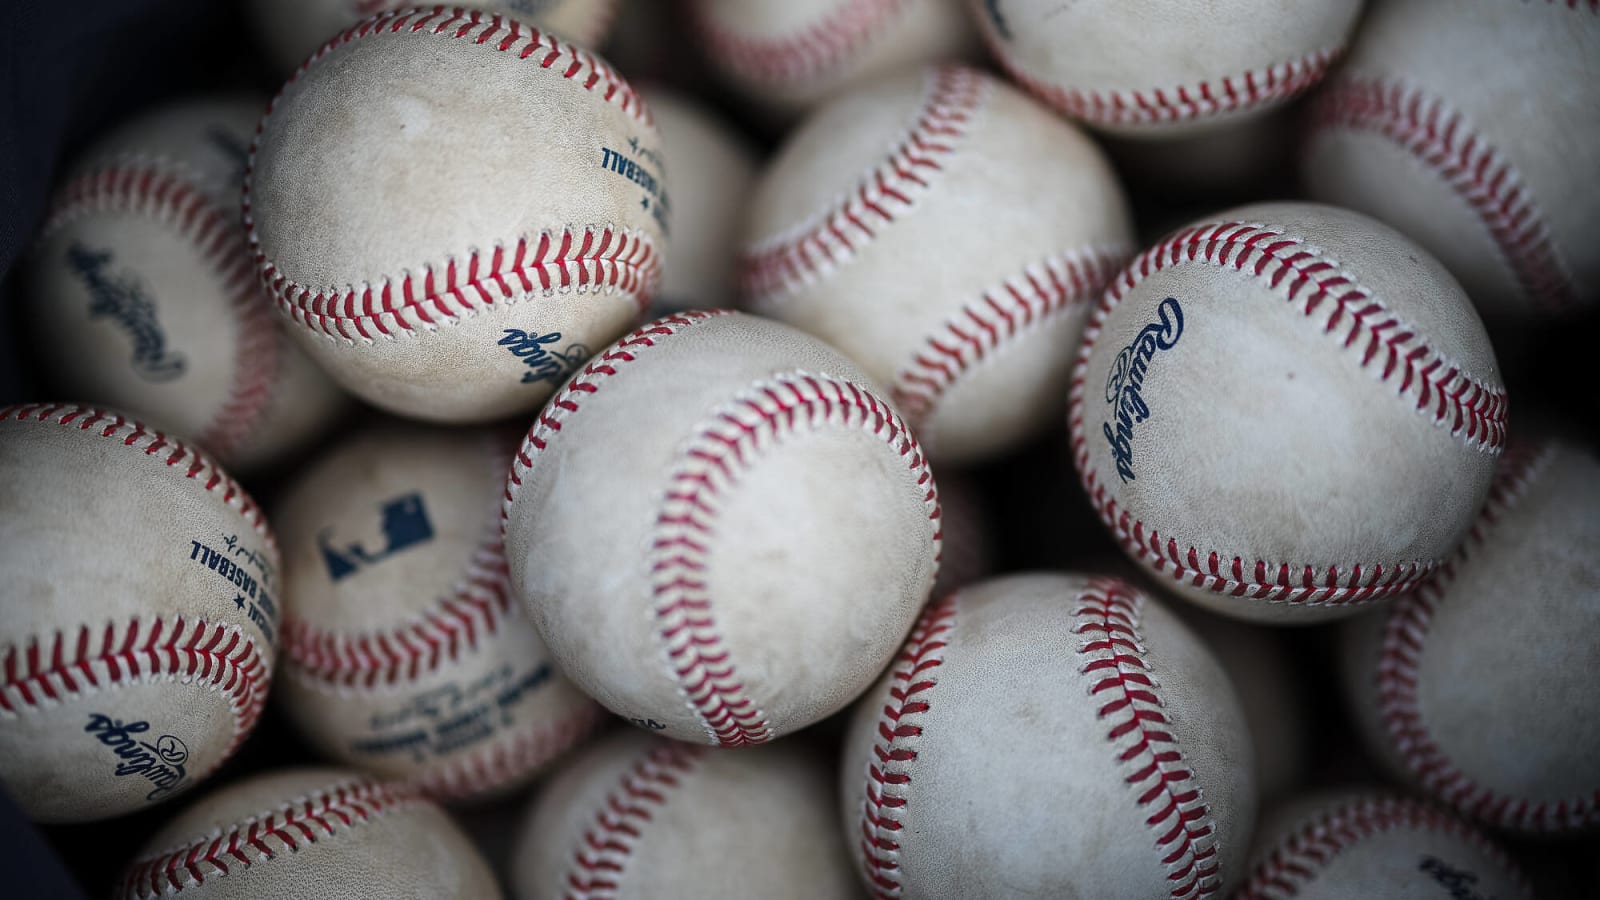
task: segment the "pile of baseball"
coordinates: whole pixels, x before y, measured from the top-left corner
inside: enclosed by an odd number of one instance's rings
[[[417,8],[338,0],[254,0],[255,43],[286,78],[275,98],[210,93],[131,116],[61,170],[59,189],[17,283],[44,397],[0,410],[0,786],[61,847],[91,822],[140,813],[93,850],[117,875],[116,897],[415,898],[1503,898],[1600,894],[1600,464],[1584,428],[1538,388],[1548,335],[1581,334],[1600,297],[1600,4],[1594,0],[1247,0],[1154,3],[1021,0],[563,0]]]

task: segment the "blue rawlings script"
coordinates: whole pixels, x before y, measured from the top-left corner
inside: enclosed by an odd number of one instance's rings
[[[119,761],[112,774],[117,777],[141,776],[153,787],[145,799],[154,801],[182,787],[187,774],[185,767],[189,754],[186,745],[174,735],[162,735],[153,744],[138,737],[149,731],[149,722],[141,720],[124,722],[99,713],[90,713],[84,731],[98,739],[100,744],[111,749]]]
[[[522,383],[552,382],[559,383],[589,356],[589,351],[582,344],[574,343],[563,350],[553,345],[562,340],[562,335],[558,332],[543,334],[507,328],[497,345],[506,347],[510,353],[520,359],[529,370],[522,374]]]
[[[1130,344],[1119,352],[1108,374],[1105,393],[1106,402],[1114,408],[1115,428],[1110,421],[1103,423],[1103,432],[1111,447],[1119,476],[1124,484],[1135,479],[1132,442],[1134,425],[1149,419],[1151,412],[1142,395],[1143,379],[1156,352],[1168,350],[1177,344],[1183,332],[1183,314],[1179,300],[1168,296],[1157,308],[1158,321],[1145,326]]]

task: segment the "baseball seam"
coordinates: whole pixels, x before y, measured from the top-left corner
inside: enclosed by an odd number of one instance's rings
[[[1091,247],[1066,251],[1046,258],[1005,279],[946,319],[941,328],[928,336],[922,347],[901,370],[892,388],[892,397],[914,429],[919,428],[933,415],[946,392],[966,373],[1006,346],[1064,312],[1085,306],[1106,284],[1128,257],[1126,247]]]
[[[237,876],[234,864],[242,870],[290,854],[383,816],[423,802],[420,797],[401,785],[364,780],[336,785],[297,799],[166,851],[135,861],[122,881],[121,896],[127,900],[145,900],[178,894],[188,888],[202,886],[211,877]]]
[[[576,43],[585,47],[595,47],[609,31],[620,9],[620,0],[587,0],[586,5],[598,9],[590,18],[590,30],[582,33],[563,34]],[[416,3],[402,0],[358,0],[355,5],[356,10],[363,18],[385,11],[397,11],[410,7],[415,9]],[[507,14],[506,19],[510,21],[516,17]]]
[[[1279,842],[1257,866],[1236,896],[1241,900],[1290,900],[1311,886],[1319,871],[1329,865],[1339,854],[1366,839],[1381,836],[1397,830],[1439,831],[1463,840],[1497,864],[1518,883],[1524,897],[1531,897],[1531,890],[1509,857],[1474,829],[1426,805],[1407,799],[1381,795],[1358,798],[1324,810]]]
[[[615,788],[608,793],[574,849],[566,877],[557,888],[567,900],[613,900],[618,894],[634,849],[658,809],[665,805],[670,796],[697,767],[704,752],[701,748],[672,741],[662,741],[652,746],[622,773]]]
[[[1325,315],[1323,330],[1343,349],[1361,346],[1359,366],[1373,372],[1382,384],[1393,384],[1401,399],[1414,393],[1413,409],[1480,451],[1500,451],[1506,435],[1506,393],[1477,380],[1431,347],[1335,261],[1300,241],[1260,225],[1229,222],[1186,227],[1136,258],[1112,283],[1088,322],[1069,390],[1071,443],[1083,485],[1103,521],[1127,550],[1176,581],[1230,596],[1306,605],[1363,604],[1407,590],[1438,567],[1440,560],[1326,566],[1258,560],[1182,546],[1119,508],[1089,463],[1089,449],[1084,430],[1085,381],[1090,357],[1106,318],[1127,293],[1153,273],[1188,262],[1233,269],[1261,281],[1305,316]]]
[[[703,3],[688,3],[694,29],[709,48],[713,58],[732,74],[754,83],[771,85],[802,84],[835,71],[883,34],[903,13],[908,0],[850,0],[835,4],[820,17],[787,34],[763,36],[736,32],[716,20]]]
[[[952,594],[930,605],[920,617],[907,642],[890,669],[889,693],[877,726],[878,739],[868,760],[860,818],[861,835],[858,845],[864,870],[874,896],[883,900],[901,896],[900,841],[913,777],[909,766],[918,758],[918,750],[908,744],[922,735],[921,715],[929,710],[928,693],[938,683],[934,670],[941,666],[955,624],[958,595]]]
[[[882,230],[913,209],[960,147],[967,134],[967,126],[990,92],[986,77],[968,68],[951,66],[938,69],[929,76],[923,103],[909,131],[894,144],[887,158],[863,175],[857,183],[829,206],[779,234],[757,242],[742,253],[740,283],[742,292],[757,306],[776,303],[820,279],[856,255]]]
[[[1421,661],[1436,610],[1445,605],[1459,566],[1466,564],[1485,544],[1501,517],[1514,508],[1551,462],[1555,453],[1549,446],[1517,444],[1504,456],[1482,511],[1454,557],[1442,566],[1437,577],[1397,603],[1386,623],[1377,673],[1379,710],[1392,745],[1426,790],[1468,815],[1504,828],[1552,831],[1600,824],[1600,787],[1592,795],[1541,801],[1507,795],[1482,785],[1462,771],[1441,748],[1428,728],[1418,694]]]
[[[1029,72],[992,33],[987,25],[979,30],[1003,68],[1016,81],[1055,110],[1098,126],[1144,126],[1188,122],[1226,113],[1246,111],[1285,101],[1316,85],[1343,53],[1344,46],[1323,47],[1289,60],[1195,84],[1128,90],[1099,90],[1062,86]]]
[[[1112,579],[1095,579],[1079,598],[1071,616],[1079,623],[1071,631],[1085,640],[1077,651],[1087,659],[1080,671],[1090,677],[1089,695],[1100,703],[1096,719],[1111,725],[1107,739],[1116,749],[1118,766],[1133,768],[1124,781],[1137,792],[1137,803],[1147,815],[1145,824],[1156,832],[1156,847],[1166,872],[1172,898],[1207,897],[1219,891],[1222,885],[1216,825],[1193,772],[1187,767],[1158,691],[1160,686],[1151,673],[1139,629],[1144,599]]]
[[[40,235],[41,243],[66,226],[92,213],[124,213],[148,218],[171,228],[193,245],[202,260],[213,269],[228,296],[238,332],[228,394],[212,418],[195,435],[195,441],[225,460],[236,452],[259,425],[277,384],[281,337],[253,277],[251,258],[234,218],[218,208],[205,191],[182,172],[175,161],[130,155],[105,163],[73,179],[60,191]]]
[[[1579,298],[1570,272],[1552,238],[1533,196],[1515,166],[1460,111],[1410,85],[1382,79],[1355,78],[1334,84],[1319,101],[1313,116],[1313,131],[1341,129],[1377,135],[1397,146],[1433,172],[1460,197],[1484,227],[1522,291],[1534,301],[1553,311],[1571,309]]]
[[[788,434],[825,425],[848,430],[862,429],[882,439],[906,461],[924,495],[937,546],[942,539],[938,500],[929,465],[913,436],[889,405],[857,384],[831,375],[792,371],[758,382],[713,416],[678,459],[658,515],[650,560],[656,600],[655,613],[667,663],[691,712],[699,719],[711,743],[727,747],[764,743],[774,736],[764,713],[746,692],[714,619],[707,575],[721,497],[731,492],[756,457],[772,449]]]
[[[557,721],[536,723],[510,736],[509,740],[501,740],[417,775],[408,782],[428,796],[445,802],[481,796],[488,792],[504,788],[561,756],[598,730],[607,718],[598,705],[585,699],[577,710]]]
[[[316,288],[295,283],[265,256],[252,210],[252,190],[256,157],[266,125],[285,93],[314,65],[337,48],[377,33],[423,32],[469,42],[502,53],[516,51],[517,56],[601,96],[641,122],[650,123],[649,111],[633,89],[596,57],[535,28],[485,12],[440,6],[382,13],[353,26],[328,42],[300,67],[268,107],[252,143],[243,194],[244,219],[250,250],[262,285],[284,313],[301,326],[350,345],[415,335],[418,329],[434,330],[531,293],[622,291],[643,311],[660,271],[659,254],[646,232],[597,223],[519,236],[509,247],[497,240],[490,251],[471,248],[460,258],[449,254],[442,264],[423,263],[417,271],[339,287]]]

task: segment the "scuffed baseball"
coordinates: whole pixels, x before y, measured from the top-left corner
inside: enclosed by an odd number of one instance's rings
[[[671,173],[674,235],[664,258],[662,281],[653,304],[650,319],[682,310],[732,307],[736,299],[736,272],[745,209],[750,189],[757,173],[758,155],[748,140],[711,109],[685,93],[653,85],[641,89],[660,131],[666,166]]]
[[[205,779],[237,750],[259,719],[273,673],[280,594],[277,545],[257,505],[213,462],[192,447],[115,412],[63,404],[31,404],[0,408],[0,622],[0,785],[24,812],[40,822],[81,822],[137,811],[176,796]]]
[[[936,576],[942,529],[934,481],[917,440],[863,373],[826,344],[783,325],[736,313],[688,312],[647,325],[598,355],[546,406],[522,443],[506,489],[505,538],[512,583],[562,670],[601,704],[639,726],[679,740],[727,746],[763,743],[821,719],[847,705],[878,676],[908,631]]]
[[[1088,324],[1072,380],[1069,420],[1074,460],[1090,500],[1127,554],[1180,595],[1228,616],[1302,624],[1349,615],[1414,587],[1442,566],[1470,525],[1488,489],[1505,437],[1506,399],[1493,349],[1467,297],[1440,264],[1392,229],[1356,213],[1318,205],[1281,203],[1227,210],[1182,228],[1139,256],[1115,279]]]
[[[985,41],[1008,74],[1058,111],[1106,132],[1157,139],[1196,133],[1266,112],[1318,83],[1342,53],[1362,8],[1361,0],[1238,0],[1228,3],[1128,3],[1121,0],[1089,0],[1066,4],[1041,0],[968,0]]]
[[[854,87],[864,85],[905,67],[970,58],[977,48],[976,36],[959,0],[688,0],[686,7],[706,53],[714,67],[739,91],[777,113],[794,116]]]
[[[1600,5],[1590,2],[1467,0],[1442,5],[1428,0],[1392,0],[1373,4],[1348,59],[1318,98],[1301,166],[1307,187],[1313,197],[1371,214],[1402,231],[1443,261],[1485,313],[1513,316],[1551,315],[1591,307],[1600,297],[1600,195],[1594,190],[1594,173],[1600,170]]]
[[[411,788],[340,769],[301,768],[258,775],[228,785],[196,803],[156,832],[126,871],[116,896],[121,900],[155,900],[176,895],[197,900],[243,900],[268,896],[277,900],[435,900],[495,900],[502,896],[488,865],[446,813]]]
[[[280,459],[324,433],[346,406],[346,398],[282,331],[256,281],[239,222],[239,196],[249,145],[266,100],[245,96],[220,96],[179,102],[138,117],[101,140],[68,172],[43,226],[22,295],[42,373],[61,394],[126,409],[199,444],[232,469],[246,471]]]
[[[1531,900],[1532,894],[1522,873],[1502,848],[1446,812],[1417,801],[1372,789],[1314,793],[1282,804],[1264,816],[1254,844],[1249,878],[1235,896],[1240,900],[1289,900],[1293,898],[1490,898],[1497,900]]]
[[[250,0],[245,4],[258,41],[272,64],[282,72],[292,71],[328,39],[371,15],[425,5],[405,0]],[[519,18],[543,29],[548,29],[588,49],[600,46],[614,24],[620,0],[480,0],[461,5]]]
[[[793,134],[761,177],[751,202],[742,278],[749,308],[815,334],[838,347],[889,390],[935,459],[957,465],[988,459],[1018,446],[1058,418],[1077,341],[1099,291],[1132,251],[1132,230],[1124,194],[1102,153],[1083,134],[1003,82],[972,69],[949,67],[904,72],[833,101]]]
[[[475,11],[439,7],[381,14],[337,36],[287,83],[261,123],[246,182],[245,215],[259,276],[306,351],[345,386],[379,407],[411,417],[454,423],[486,421],[537,408],[593,350],[621,335],[647,303],[658,277],[670,212],[659,140],[643,102],[601,59],[525,23]]]
[[[1343,678],[1347,699],[1369,747],[1395,772],[1470,819],[1504,830],[1560,834],[1600,828],[1600,703],[1590,677],[1600,662],[1600,567],[1594,552],[1600,540],[1600,464],[1592,451],[1558,441],[1515,444],[1503,459],[1489,498],[1464,544],[1435,579],[1378,614],[1350,622],[1342,636]]]
[[[518,837],[511,883],[517,900],[601,896],[627,900],[728,900],[751,897],[791,900],[854,897],[855,887],[845,843],[836,828],[829,767],[810,746],[792,741],[735,752],[708,750],[629,731],[604,740],[554,777],[533,801]]]
[[[446,431],[390,424],[353,436],[329,451],[294,482],[273,510],[285,557],[283,651],[278,704],[308,743],[330,760],[414,783],[437,800],[476,799],[518,788],[591,733],[602,718],[598,707],[562,676],[509,587],[500,536],[500,502],[516,435],[492,430]]]
[[[1119,579],[1037,574],[984,581],[930,604],[890,669],[858,704],[846,741],[839,775],[842,819],[866,887],[876,896],[922,897],[1063,896],[1126,898],[1221,896],[1240,881],[1257,808],[1249,734],[1228,677],[1201,642],[1160,605]]]

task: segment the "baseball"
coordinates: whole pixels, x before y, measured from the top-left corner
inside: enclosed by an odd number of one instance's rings
[[[916,439],[865,375],[830,347],[786,326],[736,313],[689,312],[663,318],[606,349],[567,383],[535,421],[513,462],[505,498],[505,543],[512,583],[563,671],[601,704],[639,726],[679,740],[724,746],[764,743],[843,709],[874,680],[903,640],[936,577],[940,545],[940,511],[931,471]]]
[[[1238,0],[1228,3],[1127,3],[1120,0],[1089,0],[1068,4],[1038,0],[969,0],[981,33],[997,60],[1015,80],[1060,112],[1111,133],[1156,138],[1193,134],[1264,113],[1318,83],[1341,55],[1361,10],[1361,0]]]
[[[1294,898],[1493,898],[1497,900],[1531,900],[1532,894],[1522,873],[1504,851],[1473,829],[1448,814],[1423,803],[1375,791],[1314,794],[1283,805],[1264,817],[1256,838],[1249,879],[1235,896],[1240,900],[1290,900]]]
[[[1250,740],[1234,691],[1211,653],[1169,611],[1118,579],[1038,574],[985,580],[928,606],[900,654],[854,711],[839,774],[843,822],[867,889],[878,897],[958,898],[1007,895],[1127,898],[1221,896],[1240,879],[1257,806]]]
[[[209,794],[159,830],[127,869],[118,893],[119,900],[154,900],[179,894],[199,900],[241,900],[264,897],[286,900],[389,900],[393,898],[501,898],[501,893],[488,866],[468,839],[443,811],[409,787],[338,769],[294,769],[255,776]]]
[[[758,183],[749,210],[750,245],[744,251],[742,285],[752,309],[815,334],[842,350],[884,386],[935,458],[956,465],[984,460],[1014,448],[1059,417],[1075,346],[1098,292],[1132,251],[1132,229],[1123,193],[1102,153],[1076,129],[1002,82],[972,69],[947,67],[908,71],[843,97],[819,111],[791,136]]]
[[[420,5],[406,0],[251,0],[246,4],[258,41],[270,61],[281,71],[293,71],[326,40],[370,16]],[[518,18],[541,29],[547,29],[586,48],[598,47],[608,34],[622,0],[483,0],[463,5]]]
[[[672,174],[675,236],[663,259],[662,281],[649,316],[651,320],[667,313],[695,309],[732,307],[735,303],[738,248],[745,205],[757,172],[758,161],[755,147],[714,112],[693,97],[668,88],[652,86],[640,89],[652,113],[661,136],[664,159]]]
[[[1488,500],[1463,546],[1434,579],[1379,614],[1349,623],[1342,638],[1346,696],[1369,746],[1390,768],[1467,817],[1501,829],[1559,834],[1600,827],[1600,705],[1590,677],[1600,659],[1600,563],[1593,554],[1600,541],[1600,463],[1592,452],[1559,442],[1515,444],[1504,457]]]
[[[971,25],[958,0],[689,0],[687,7],[694,28],[714,67],[745,94],[779,113],[797,114],[852,87],[871,82],[904,67],[970,57],[977,46]]]
[[[1497,0],[1461,0],[1442,6],[1430,0],[1394,0],[1373,5],[1348,59],[1318,99],[1302,165],[1307,188],[1314,197],[1374,215],[1408,235],[1444,262],[1483,311],[1507,316],[1570,312],[1600,300],[1600,246],[1593,237],[1600,224],[1600,198],[1594,190],[1594,173],[1600,170],[1600,6],[1592,2],[1501,2]],[[1488,59],[1515,62],[1487,66]]]
[[[669,208],[658,136],[642,101],[606,64],[587,52],[517,20],[457,7],[383,13],[333,38],[288,82],[260,124],[245,188],[245,216],[260,278],[306,351],[346,387],[379,407],[411,417],[456,423],[490,420],[537,408],[590,352],[621,335],[645,305],[657,279]]]
[[[284,557],[282,668],[277,702],[305,739],[326,757],[385,777],[409,780],[437,799],[468,799],[506,792],[525,783],[595,729],[601,711],[561,675],[509,588],[499,526],[499,506],[516,436],[488,429],[447,431],[395,425],[360,433],[331,450],[294,482],[273,512]]]
[[[517,839],[512,885],[517,900],[582,897],[633,898],[769,898],[773,900],[851,897],[857,892],[844,840],[835,827],[829,768],[814,748],[793,741],[727,754],[629,731],[611,736],[553,778],[535,800]]]
[[[41,366],[58,392],[122,408],[195,441],[231,469],[248,470],[282,458],[324,432],[345,407],[344,396],[284,335],[255,279],[251,259],[239,229],[238,195],[251,138],[265,100],[234,96],[185,101],[140,116],[99,142],[73,169],[57,193],[36,246],[23,299]]]
[[[33,404],[0,409],[0,608],[0,784],[24,812],[40,822],[83,822],[141,810],[187,791],[228,759],[255,727],[271,680],[278,623],[278,548],[259,509],[240,487],[199,451],[115,412],[62,404]]]
[[[1464,536],[1485,496],[1505,439],[1506,399],[1494,353],[1469,300],[1442,266],[1400,234],[1359,214],[1320,205],[1281,203],[1231,209],[1181,229],[1140,255],[1113,280],[1087,326],[1072,379],[1069,420],[1073,456],[1089,499],[1126,553],[1179,594],[1221,613],[1251,619],[1301,624],[1348,615],[1415,587],[1439,568]]]

